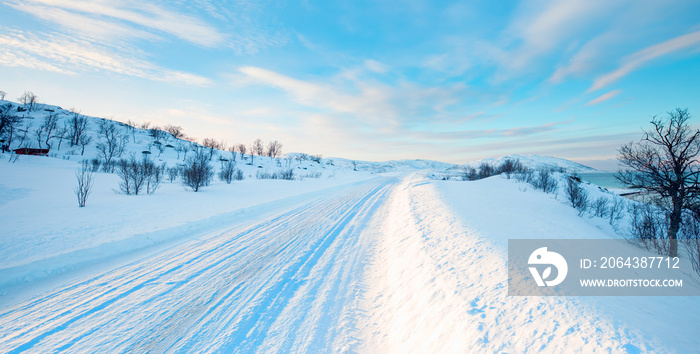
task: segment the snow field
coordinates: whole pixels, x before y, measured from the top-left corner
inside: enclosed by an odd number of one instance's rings
[[[540,226],[533,217],[538,207],[564,209],[543,193],[534,192],[513,194],[511,181],[495,178],[472,183],[426,181],[414,175],[393,191],[385,210],[382,239],[378,242],[375,261],[368,275],[367,307],[368,316],[363,327],[363,352],[569,352],[610,352],[645,351],[659,348],[653,336],[641,335],[637,324],[613,320],[617,314],[614,308],[606,308],[607,312],[600,311],[588,302],[578,298],[507,297],[507,256],[502,237],[513,237]],[[528,223],[523,223],[515,215],[511,221],[503,216],[513,215],[520,206],[516,202],[497,211],[492,210],[501,195],[488,184],[506,189],[503,195],[522,197],[529,203],[531,214],[524,210]],[[572,216],[542,222],[569,224],[573,231],[584,225],[575,223],[579,216]],[[542,229],[541,239],[553,235],[546,230],[560,230],[557,225]],[[482,203],[490,198],[490,204]],[[667,342],[671,349],[674,343]]]

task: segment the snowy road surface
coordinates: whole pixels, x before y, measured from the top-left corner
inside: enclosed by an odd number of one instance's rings
[[[231,230],[205,241],[189,243],[33,300],[0,315],[0,352],[48,352],[55,351],[124,352],[203,351],[242,352],[286,350],[319,352],[344,350],[353,344],[354,319],[358,317],[357,300],[363,289],[360,277],[366,264],[370,242],[362,233],[376,209],[384,199],[395,179],[383,179],[334,195],[330,195],[263,221],[249,228]]]
[[[313,352],[568,352],[578,349],[584,352],[694,351],[698,346],[693,334],[698,328],[697,300],[659,301],[652,299],[641,312],[637,300],[606,302],[567,297],[506,297],[506,251],[497,233],[511,223],[488,217],[492,213],[471,203],[456,207],[455,200],[498,199],[497,192],[480,193],[490,183],[506,183],[504,195],[516,202],[501,211],[512,216],[518,203],[506,180],[471,185],[469,194],[460,195],[467,184],[443,184],[413,175],[379,178],[328,193],[293,208],[286,207],[252,224],[239,225],[194,239],[123,266],[38,294],[26,302],[0,309],[0,352]],[[588,232],[586,221],[572,212],[570,219],[561,215],[557,222]],[[526,200],[541,209],[549,205],[556,210],[559,201],[535,195]],[[656,337],[646,324],[653,319],[666,330]],[[653,312],[661,310],[675,314],[666,318]],[[470,208],[472,219],[459,213]],[[517,227],[529,228],[525,217]]]

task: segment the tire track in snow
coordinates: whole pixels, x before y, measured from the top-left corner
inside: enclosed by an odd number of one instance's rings
[[[239,349],[254,351],[265,345],[266,335],[282,313],[299,315],[289,323],[303,327],[320,328],[303,321],[320,320],[299,310],[289,311],[290,301],[306,296],[308,305],[326,302],[325,309],[333,308],[342,309],[347,298],[318,293],[322,289],[331,288],[337,294],[342,286],[347,294],[356,293],[357,282],[340,282],[339,277],[346,279],[360,276],[363,264],[351,255],[363,252],[356,238],[393,181],[375,181],[339,194],[320,198],[303,206],[267,219],[252,227],[229,230],[207,240],[181,246],[120,268],[16,307],[0,315],[0,351],[9,352],[66,350],[71,351],[109,349],[116,351],[171,351]],[[328,347],[333,338],[324,338],[315,345]],[[298,346],[298,338],[287,337],[285,343]],[[312,335],[288,329],[288,335]],[[292,305],[305,304],[295,300]],[[343,262],[352,259],[348,265]]]

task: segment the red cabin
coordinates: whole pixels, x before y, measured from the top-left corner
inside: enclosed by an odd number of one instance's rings
[[[44,156],[49,156],[49,149],[26,148],[19,148],[21,149],[16,149],[14,150],[15,154],[22,155]]]

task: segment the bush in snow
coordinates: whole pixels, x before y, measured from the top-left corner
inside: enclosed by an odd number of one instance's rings
[[[87,199],[91,191],[93,184],[93,172],[89,163],[87,160],[83,160],[79,169],[76,173],[77,183],[78,183],[74,190],[78,200],[79,207],[85,207]]]
[[[470,166],[465,166],[462,168],[462,172],[461,176],[462,180],[467,181],[473,181],[478,179],[478,175],[476,169]]]
[[[221,181],[225,181],[228,184],[230,184],[234,178],[235,163],[231,162],[233,161],[227,160],[223,165],[218,175],[218,176]]]
[[[300,180],[308,178],[314,178],[316,179],[321,177],[322,175],[323,174],[319,171],[314,171],[316,172],[310,172],[304,175],[301,175],[298,177]]]
[[[233,173],[233,179],[239,181],[244,180],[244,174],[242,170],[237,168],[236,168]]]
[[[290,168],[286,169],[284,169],[279,172],[279,177],[280,179],[289,180],[293,180],[294,178],[294,169]]]
[[[204,186],[208,186],[211,182],[214,175],[214,171],[212,167],[209,163],[210,157],[209,153],[203,149],[197,149],[194,156],[190,157],[187,161],[183,170],[182,180],[185,185],[190,187],[194,192],[198,192],[199,189]]]
[[[145,156],[141,161],[137,161],[133,155],[129,160],[123,159],[119,160],[116,164],[116,174],[120,177],[119,192],[128,195],[137,195],[145,190],[146,194],[153,194],[159,186],[163,175],[164,166],[157,166]]]
[[[556,178],[550,170],[542,169],[537,174],[532,176],[529,183],[535,188],[541,190],[546,193],[555,193],[558,189],[558,183]]]
[[[527,168],[524,168],[523,170],[514,174],[515,179],[520,182],[531,183],[533,179],[534,175],[533,171]]]
[[[637,203],[631,203],[628,209],[630,215],[629,236],[632,240],[636,240],[648,250],[654,250],[661,254],[666,254],[669,249],[669,244],[666,239],[666,232],[668,221],[666,216],[666,212],[662,209],[646,203]]]
[[[100,142],[97,144],[98,156],[102,158],[105,162],[105,165],[109,165],[112,159],[121,157],[121,156],[125,150],[128,139],[127,135],[123,134],[118,125],[113,122],[106,120],[101,120],[99,124],[99,131],[101,138]]]
[[[271,172],[267,170],[258,170],[256,173],[256,179],[277,179],[292,180],[296,177],[294,175],[294,171],[293,167],[288,169],[284,169],[276,172]]]
[[[525,166],[521,163],[519,159],[511,160],[513,159],[506,159],[497,169],[497,174],[505,174],[507,179],[510,179],[513,174],[519,173],[525,170]]]
[[[181,173],[181,169],[177,167],[169,167],[171,168],[167,168],[167,172],[168,178],[171,183],[173,183]]]
[[[607,197],[601,196],[595,200],[590,203],[590,206],[594,216],[600,217],[602,218],[607,216],[608,212],[609,201]]]
[[[572,176],[568,176],[566,188],[565,192],[567,197],[571,204],[579,213],[580,216],[587,210],[588,206],[588,192],[580,186],[580,181],[578,177]]]
[[[618,223],[623,217],[624,209],[625,211],[624,204],[624,198],[615,196],[612,200],[612,202],[610,205],[608,217],[610,225],[616,227]]]
[[[496,174],[496,169],[495,171],[494,167],[489,164],[484,162],[485,163],[481,163],[478,169],[478,179],[482,179],[490,177]]]
[[[274,174],[267,170],[258,170],[256,173],[256,178],[259,179],[277,179],[274,177]]]

